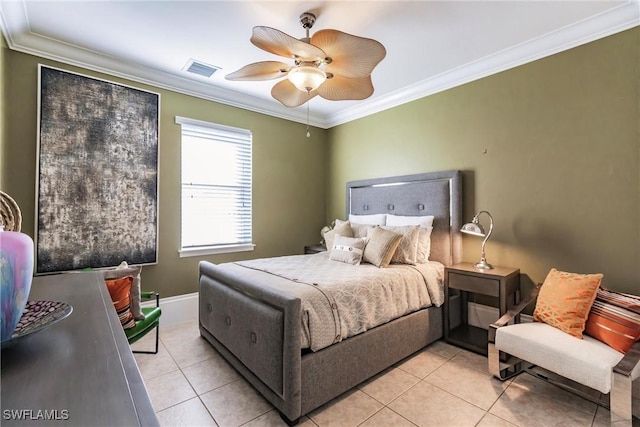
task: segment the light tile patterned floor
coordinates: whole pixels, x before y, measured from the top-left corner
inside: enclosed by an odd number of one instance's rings
[[[609,414],[607,410],[527,374],[522,374],[512,381],[500,382],[488,373],[484,357],[439,341],[354,388],[304,417],[299,424],[303,427],[338,427],[486,426],[584,426],[603,427],[609,425]],[[135,356],[159,420],[162,426],[212,426],[229,427],[286,426],[272,406],[257,393],[199,334],[197,319],[161,328],[159,353],[155,355],[139,354]],[[153,334],[135,344],[134,348],[153,348]]]

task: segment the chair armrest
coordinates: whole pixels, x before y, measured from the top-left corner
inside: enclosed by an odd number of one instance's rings
[[[495,322],[489,326],[496,328],[501,327],[507,325],[511,321],[518,315],[532,302],[536,299],[538,295],[540,290],[541,284],[539,284],[532,289],[528,297],[515,306],[509,310],[499,319]]]
[[[630,349],[620,361],[613,369],[614,373],[618,373],[627,377],[630,377],[633,370],[636,366],[640,360],[640,342],[635,342]]]
[[[156,303],[156,307],[159,307],[159,293],[152,291],[143,291],[140,293],[141,299],[150,299],[154,297],[155,295]]]
[[[505,326],[510,322],[518,315],[520,315],[522,311],[536,299],[538,295],[540,290],[541,284],[539,284],[532,289],[530,293],[525,299],[515,306],[507,311],[506,313],[495,322],[489,325],[489,342],[495,342],[495,331],[499,328]]]

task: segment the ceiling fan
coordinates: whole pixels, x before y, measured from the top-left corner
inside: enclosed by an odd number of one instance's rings
[[[226,80],[241,81],[260,81],[287,77],[274,85],[270,94],[287,107],[298,107],[317,95],[328,100],[360,100],[370,97],[374,90],[371,79],[371,74],[376,65],[385,57],[386,51],[383,45],[375,40],[356,36],[332,29],[320,30],[309,38],[309,31],[315,23],[316,16],[308,11],[300,15],[300,22],[306,31],[306,37],[299,40],[271,27],[255,26],[250,41],[256,46],[268,52],[292,59],[293,64],[276,61],[265,61],[253,63],[225,76]]]

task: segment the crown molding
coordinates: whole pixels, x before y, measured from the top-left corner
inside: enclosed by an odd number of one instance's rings
[[[332,127],[401,105],[494,74],[600,39],[640,25],[640,0],[632,0],[623,5],[574,24],[519,44],[476,61],[469,63],[384,96],[367,101],[363,101],[351,108],[328,116],[326,126]]]
[[[310,125],[326,129],[355,120],[506,70],[543,58],[640,25],[640,0],[631,0],[622,5],[584,20],[480,59],[455,68],[397,91],[360,102],[336,113],[325,115],[311,112],[308,119]],[[152,86],[283,119],[306,124],[307,116],[303,109],[289,109],[268,99],[260,98],[214,86],[209,83],[126,61],[36,34],[28,31],[28,20],[23,2],[8,2],[0,5],[0,25],[9,49]]]
[[[288,108],[269,99],[265,99],[214,86],[207,82],[197,80],[106,55],[95,51],[63,42],[28,31],[28,19],[23,2],[0,3],[0,27],[10,49],[20,52],[97,72],[172,91],[247,110],[305,124],[307,120],[306,110]],[[326,119],[310,111],[308,121],[311,126],[326,128]]]

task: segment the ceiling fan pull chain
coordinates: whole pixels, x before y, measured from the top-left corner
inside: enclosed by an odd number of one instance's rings
[[[309,128],[309,111],[310,95],[310,91],[308,91],[307,110],[307,128],[306,137],[308,138],[311,136]]]

